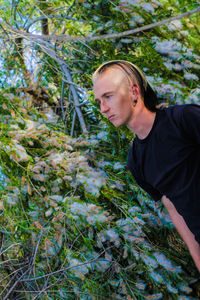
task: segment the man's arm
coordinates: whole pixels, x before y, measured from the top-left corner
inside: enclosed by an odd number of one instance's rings
[[[200,273],[200,245],[195,239],[194,235],[190,230],[185,222],[183,218],[177,211],[175,207],[171,201],[165,196],[164,195],[161,199],[161,200],[168,212],[174,225],[179,233],[186,244],[193,259]]]

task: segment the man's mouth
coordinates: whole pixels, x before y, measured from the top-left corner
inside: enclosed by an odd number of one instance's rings
[[[114,118],[115,116],[116,115],[112,115],[108,117],[108,120],[110,120]]]

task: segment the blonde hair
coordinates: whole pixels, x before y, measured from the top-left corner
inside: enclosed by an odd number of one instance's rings
[[[93,83],[94,83],[96,79],[108,69],[112,67],[118,66],[125,74],[128,79],[131,83],[133,83],[137,82],[140,88],[140,92],[142,97],[144,101],[145,106],[151,111],[155,111],[158,109],[156,108],[158,101],[157,96],[146,79],[145,75],[144,74],[141,69],[134,64],[128,61],[122,60],[112,60],[114,61],[109,61],[104,63],[98,67],[96,71],[93,73],[92,78]]]

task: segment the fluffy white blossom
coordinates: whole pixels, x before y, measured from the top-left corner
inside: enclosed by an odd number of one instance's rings
[[[22,145],[18,144],[18,141],[16,140],[12,140],[12,143],[8,145],[5,146],[5,150],[10,154],[10,158],[19,162],[24,162],[29,160],[30,158],[26,151],[26,150]]]
[[[198,80],[199,79],[198,76],[197,76],[194,74],[188,73],[190,72],[185,72],[184,74],[184,78],[189,81],[192,80]]]
[[[197,88],[191,92],[188,97],[188,99],[189,103],[200,104],[200,88]]]
[[[181,30],[183,26],[180,20],[173,20],[175,21],[171,21],[168,26],[169,29],[173,31],[180,30]]]

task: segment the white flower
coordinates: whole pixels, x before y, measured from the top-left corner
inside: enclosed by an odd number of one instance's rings
[[[173,20],[175,21],[171,21],[168,26],[169,29],[173,31],[174,29],[174,31],[179,30],[181,30],[183,26],[180,20]]]
[[[141,3],[141,7],[148,12],[153,14],[154,12],[154,7],[149,3]]]
[[[197,76],[194,74],[188,73],[190,72],[186,72],[185,71],[184,76],[185,79],[190,81],[191,80],[198,80],[199,79],[198,76]]]
[[[200,89],[198,88],[197,88],[194,90],[193,91],[188,97],[188,100],[191,104],[191,102],[193,103],[200,104]]]
[[[118,162],[117,162],[113,165],[113,169],[117,170],[120,169],[124,169],[124,165],[122,163]]]
[[[53,200],[57,202],[62,202],[63,201],[63,197],[60,195],[52,195],[48,197],[50,198],[49,199]]]
[[[18,144],[18,141],[16,140],[12,140],[13,143],[8,145],[5,147],[7,151],[11,152],[12,151],[16,154],[10,154],[10,158],[16,160],[17,162],[21,162],[28,161],[30,158],[26,151],[26,150],[22,145]]]

